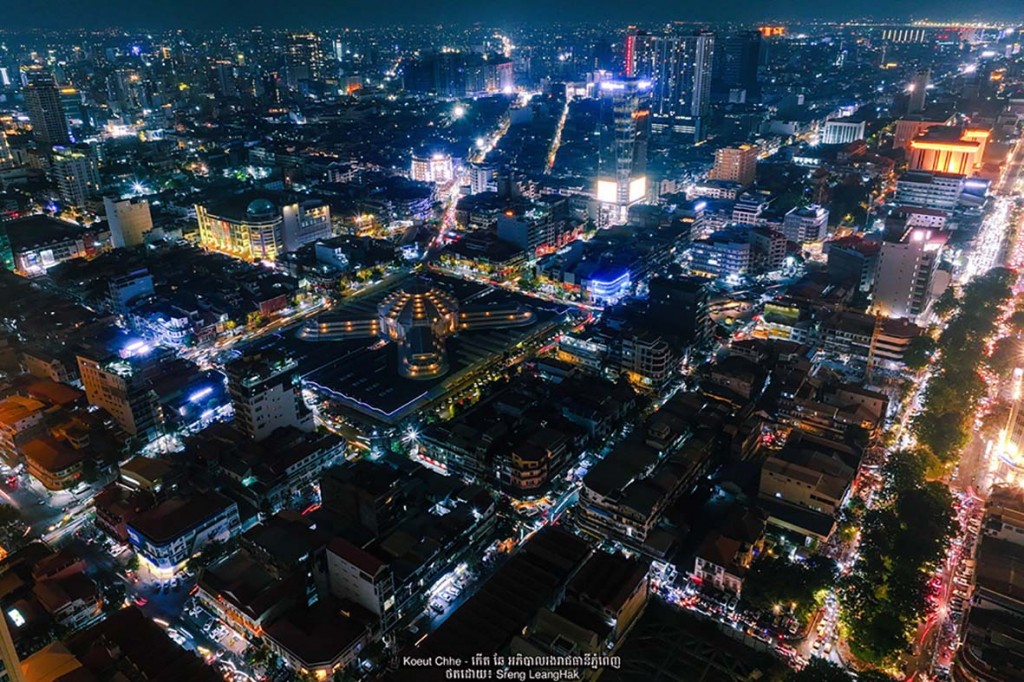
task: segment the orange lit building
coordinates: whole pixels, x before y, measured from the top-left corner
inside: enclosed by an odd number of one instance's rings
[[[974,129],[960,130],[948,128],[940,129],[934,128],[910,141],[909,166],[911,170],[960,174],[970,176],[980,166],[990,132],[986,130]],[[954,138],[953,131],[960,136]]]

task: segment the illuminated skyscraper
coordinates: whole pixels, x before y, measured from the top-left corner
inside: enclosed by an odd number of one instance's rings
[[[626,71],[629,76],[651,82],[651,109],[655,125],[694,136],[697,141],[704,139],[710,108],[710,93],[715,45],[715,36],[707,31],[686,35],[673,33],[653,34],[632,30],[627,38],[626,51]]]
[[[649,83],[634,79],[601,82],[601,105],[599,126],[600,142],[599,164],[596,193],[603,207],[611,212],[611,220],[616,221],[624,219],[629,206],[643,200],[647,195],[646,167],[647,163],[647,141],[650,122],[650,111],[647,99]]]
[[[323,56],[319,36],[313,33],[290,34],[287,39],[285,50],[286,85],[291,89],[298,89],[301,81],[316,81],[322,76]]]
[[[35,139],[39,145],[48,149],[55,145],[65,145],[71,142],[66,116],[61,101],[60,92],[53,78],[49,74],[37,73],[32,75],[24,89],[24,96]]]

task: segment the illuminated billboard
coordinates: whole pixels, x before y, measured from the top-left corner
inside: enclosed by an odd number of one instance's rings
[[[642,199],[646,194],[647,189],[645,177],[640,177],[631,181],[629,185],[629,202],[631,203]]]

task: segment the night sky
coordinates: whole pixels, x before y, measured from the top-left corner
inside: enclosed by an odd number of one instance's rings
[[[703,0],[649,0],[639,3],[619,0],[386,0],[382,2],[341,0],[300,0],[294,3],[277,0],[54,0],[46,1],[10,0],[0,15],[0,28],[101,28],[109,26],[164,28],[207,28],[260,25],[275,28],[295,27],[364,26],[399,23],[412,24],[523,21],[548,21],[617,22],[671,20],[759,20],[772,17],[783,19],[846,19],[851,17],[969,19],[977,12],[987,19],[1024,20],[1024,0],[987,0],[983,3],[965,3],[960,0],[849,0],[841,3],[824,0],[730,0],[713,4]]]

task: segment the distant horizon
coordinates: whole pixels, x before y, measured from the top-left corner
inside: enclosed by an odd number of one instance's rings
[[[752,23],[778,21],[831,23],[849,21],[933,21],[943,23],[999,22],[1024,23],[1024,4],[1017,0],[991,0],[984,13],[974,12],[962,17],[963,4],[952,0],[936,0],[927,4],[918,0],[855,0],[827,7],[804,0],[779,0],[769,5],[759,0],[739,0],[711,5],[693,0],[653,0],[640,6],[608,0],[593,0],[585,5],[564,0],[522,0],[514,4],[484,5],[457,0],[442,0],[429,4],[408,0],[395,0],[381,5],[313,0],[286,7],[270,0],[251,0],[242,6],[223,0],[187,0],[143,7],[126,0],[56,0],[45,5],[45,21],[40,21],[40,4],[11,2],[5,9],[3,31],[45,30],[210,30],[256,28],[271,30],[298,30],[319,27],[369,29],[389,26],[457,26],[509,24],[580,24],[585,25],[671,22]]]

